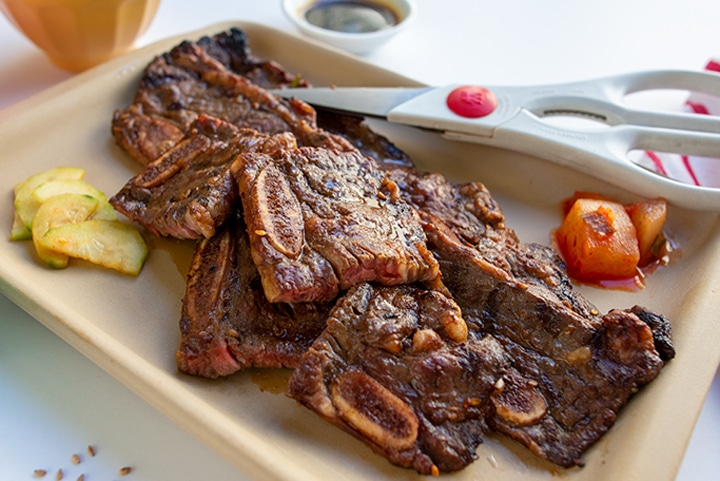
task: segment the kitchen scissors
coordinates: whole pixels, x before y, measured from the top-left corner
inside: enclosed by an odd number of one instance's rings
[[[622,74],[585,81],[535,86],[499,86],[451,85],[439,87],[337,87],[270,90],[283,97],[294,97],[315,106],[386,119],[392,122],[438,131],[447,139],[490,145],[540,157],[591,175],[647,198],[662,197],[672,204],[692,210],[720,211],[720,188],[691,185],[653,172],[633,162],[627,154],[637,150],[720,158],[720,117],[687,113],[671,113],[631,109],[624,104],[624,97],[635,92],[658,89],[678,89],[704,93],[720,97],[720,75],[711,72],[663,70]],[[572,128],[549,124],[543,117],[576,115],[586,117],[605,124],[605,128]]]

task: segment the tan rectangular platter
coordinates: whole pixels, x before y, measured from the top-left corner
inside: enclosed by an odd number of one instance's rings
[[[284,395],[282,384],[288,373],[252,370],[214,381],[190,377],[177,372],[174,355],[179,342],[178,324],[186,274],[193,248],[192,243],[147,237],[151,252],[141,275],[135,279],[77,261],[64,271],[49,270],[35,259],[30,242],[0,242],[0,290],[45,325],[156,408],[238,466],[246,475],[259,480],[371,480],[420,478],[414,471],[395,467],[350,436],[329,425]],[[586,454],[584,468],[565,470],[535,459],[523,446],[491,434],[478,449],[478,460],[464,470],[442,477],[455,480],[605,480],[634,479],[673,480],[720,357],[720,321],[717,314],[720,303],[720,222],[717,214],[670,209],[667,230],[681,250],[673,263],[648,277],[646,289],[636,293],[581,287],[581,291],[604,312],[613,307],[626,308],[639,303],[671,318],[678,355],[653,383],[630,401],[609,433]],[[262,58],[274,59],[317,85],[412,85],[416,82],[302,38],[255,24],[238,22],[218,24],[149,46],[87,72],[0,113],[0,230],[7,238],[13,218],[12,185],[34,173],[62,164],[86,168],[86,180],[112,196],[140,167],[115,145],[109,131],[113,110],[129,104],[144,66],[157,54],[168,50],[184,39],[194,39],[238,26],[249,34],[252,51]],[[509,224],[525,242],[547,243],[560,221],[560,202],[578,190],[599,191],[625,201],[634,199],[631,195],[554,164],[520,154],[443,140],[437,135],[375,121],[372,125],[409,153],[421,168],[441,172],[455,180],[480,181],[488,186],[502,206]]]

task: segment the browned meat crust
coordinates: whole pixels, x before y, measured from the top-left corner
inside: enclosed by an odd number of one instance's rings
[[[148,165],[137,175],[128,181],[124,187],[110,199],[111,204],[130,219],[144,226],[157,235],[170,236],[181,239],[195,239],[212,237],[218,227],[229,217],[237,202],[237,188],[230,171],[230,165],[241,152],[268,152],[283,148],[295,148],[295,138],[286,133],[268,136],[249,129],[238,129],[230,124],[201,114],[193,123],[187,134],[169,150]]]
[[[349,150],[357,148],[382,164],[410,166],[410,159],[385,138],[373,132],[360,119],[329,113],[321,116],[322,129],[317,126],[315,111],[306,104],[296,100],[285,100],[268,94],[264,88],[307,87],[307,83],[288,72],[276,62],[258,60],[250,51],[245,34],[236,28],[210,37],[205,37],[195,42],[186,41],[166,53],[155,58],[145,69],[132,105],[115,113],[112,130],[117,143],[144,166],[178,141],[178,131],[186,132],[199,113],[227,121],[239,128],[250,128],[270,135],[292,131],[300,145]],[[150,145],[150,138],[157,146]]]
[[[239,187],[254,260],[262,277],[265,293],[271,302],[303,302],[335,299],[339,291],[365,281],[390,285],[437,280],[440,274],[436,259],[427,249],[416,212],[397,196],[397,188],[375,164],[372,160],[357,153],[304,147],[296,150],[279,150],[271,154],[242,154],[233,165],[232,170]]]
[[[472,335],[482,337],[490,334],[499,340],[509,355],[512,368],[503,374],[504,391],[493,399],[498,409],[488,420],[493,428],[525,444],[534,454],[566,467],[581,464],[580,456],[611,427],[619,410],[639,387],[654,378],[672,354],[661,357],[656,347],[651,326],[631,311],[613,310],[601,318],[597,309],[573,290],[560,259],[548,248],[533,244],[520,244],[513,233],[506,228],[501,214],[482,186],[474,183],[454,187],[438,175],[420,176],[404,171],[393,176],[402,178],[403,195],[420,210],[431,249],[438,256],[445,285],[461,308]],[[662,339],[666,339],[667,322],[653,318]],[[525,400],[522,410],[505,408],[506,401]]]
[[[362,284],[353,288],[338,303],[331,313],[326,329],[306,354],[290,379],[288,394],[328,421],[354,435],[395,464],[413,468],[424,475],[461,469],[477,457],[476,449],[487,429],[486,418],[491,408],[490,395],[507,362],[501,346],[491,338],[465,340],[460,311],[453,301],[438,292],[415,286],[379,287]]]
[[[143,113],[141,104],[135,104],[124,110],[115,112],[113,120],[112,130],[116,143],[142,165],[147,165],[155,160],[175,145],[185,136],[185,132],[173,123],[162,117],[147,115]]]
[[[248,367],[262,367],[291,368],[296,366],[300,358],[323,329],[332,303],[285,304],[268,302],[264,295],[257,270],[251,260],[245,225],[240,216],[236,215],[213,237],[200,241],[197,245],[189,273],[180,322],[182,341],[176,354],[178,369],[188,374],[212,378],[228,375]]]

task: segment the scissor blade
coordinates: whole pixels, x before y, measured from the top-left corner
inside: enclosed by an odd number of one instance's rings
[[[304,101],[313,106],[377,117],[385,118],[392,109],[431,89],[430,87],[418,88],[388,87],[336,87],[332,88],[318,87],[311,88],[281,89],[269,90],[270,93],[287,98],[293,97]]]

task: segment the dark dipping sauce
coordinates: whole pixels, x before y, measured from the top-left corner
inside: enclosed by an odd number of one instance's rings
[[[379,31],[393,26],[398,23],[398,15],[388,7],[367,1],[344,1],[322,0],[317,2],[306,11],[305,16],[310,23],[318,27],[334,31],[349,33],[367,33]]]

